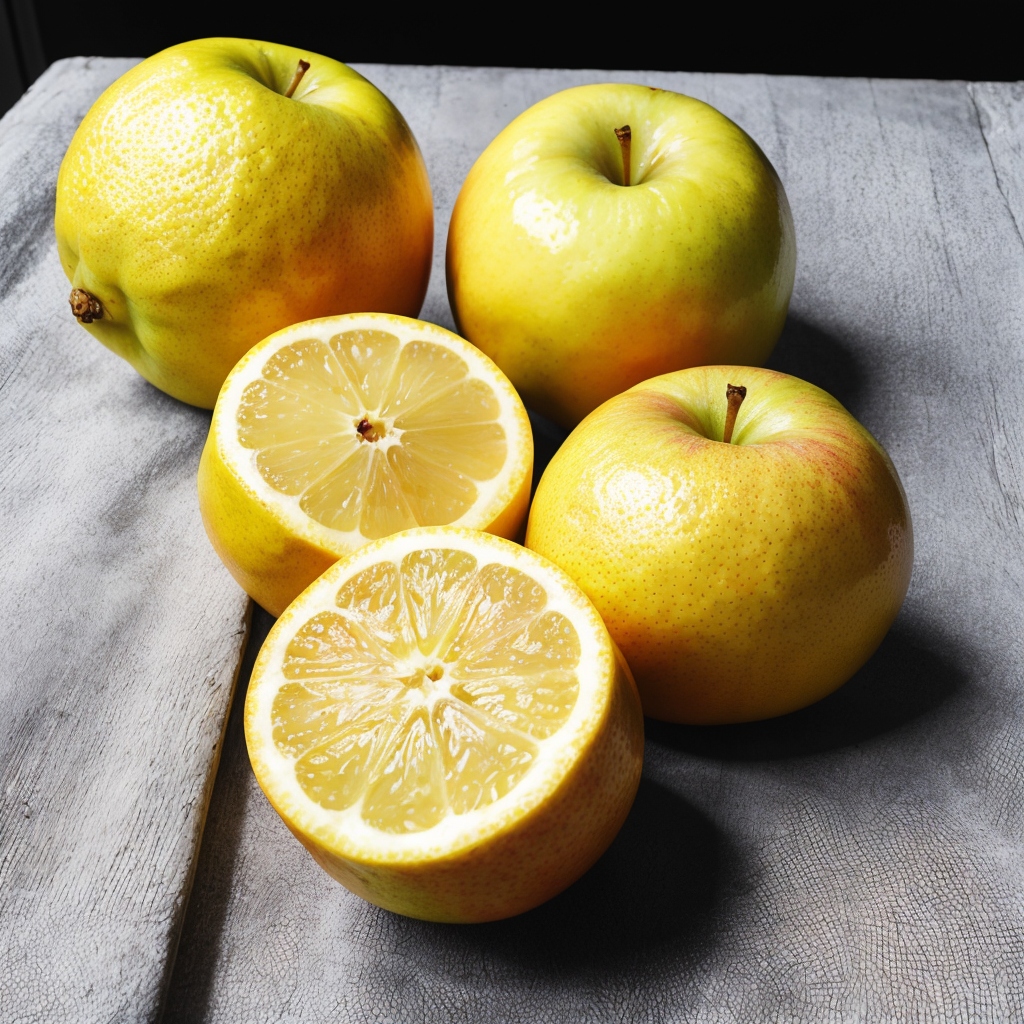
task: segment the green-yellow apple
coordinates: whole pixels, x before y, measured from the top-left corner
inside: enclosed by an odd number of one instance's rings
[[[455,204],[447,245],[447,285],[459,332],[497,361],[529,406],[569,428],[604,400],[651,376],[695,365],[722,363],[763,364],[781,332],[793,286],[796,256],[793,222],[783,186],[766,156],[742,129],[708,104],[673,92],[634,85],[602,84],[568,89],[537,103],[507,126],[476,161]]]
[[[575,429],[544,471],[531,511],[525,543],[566,570],[594,602],[633,671],[647,715],[675,722],[728,723],[778,716],[812,703],[842,685],[876,649],[898,612],[909,584],[913,553],[912,525],[905,495],[892,463],[879,443],[832,396],[803,380],[766,369],[708,365],[650,379],[603,404]]]
[[[59,254],[72,285],[71,310],[95,337],[127,360],[154,385],[187,402],[212,408],[223,380],[240,357],[265,336],[296,322],[329,315],[372,310],[416,316],[425,295],[432,257],[433,208],[425,164],[410,129],[396,107],[366,79],[335,60],[292,47],[241,39],[219,38],[184,43],[157,54],[128,71],[99,98],[76,131],[59,172],[55,220]]]

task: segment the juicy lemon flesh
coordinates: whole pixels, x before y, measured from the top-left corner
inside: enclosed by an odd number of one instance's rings
[[[404,345],[390,332],[373,329],[343,331],[325,341],[315,338],[285,344],[266,361],[259,378],[246,385],[237,410],[238,443],[253,453],[254,464],[263,480],[278,493],[292,497],[307,515],[329,529],[360,532],[366,539],[377,539],[411,527],[451,524],[461,517],[478,501],[479,483],[493,479],[504,466],[509,451],[498,399],[488,383],[472,375],[466,361],[443,345],[416,339]]]
[[[506,564],[484,563],[465,550],[437,548],[412,551],[397,562],[383,559],[345,581],[335,596],[336,610],[323,611],[304,622],[289,642],[283,663],[284,682],[272,702],[273,743],[294,766],[296,781],[308,798],[328,811],[355,810],[369,826],[386,833],[405,834],[427,831],[447,817],[483,808],[507,795],[529,773],[541,746],[567,722],[578,697],[579,635],[565,615],[547,608],[548,593],[532,576]],[[392,408],[382,394],[381,409]]]

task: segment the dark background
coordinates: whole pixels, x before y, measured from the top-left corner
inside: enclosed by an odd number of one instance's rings
[[[51,62],[70,55],[146,56],[177,42],[209,35],[249,36],[303,47],[348,62],[371,62],[616,69],[678,70],[812,75],[1017,81],[1024,78],[1024,51],[994,6],[970,5],[941,16],[936,8],[867,7],[831,3],[798,9],[793,5],[758,4],[755,11],[721,3],[582,5],[567,8],[507,4],[387,6],[305,2],[245,8],[212,0],[206,3],[130,3],[123,0],[0,0],[0,112],[5,111]]]

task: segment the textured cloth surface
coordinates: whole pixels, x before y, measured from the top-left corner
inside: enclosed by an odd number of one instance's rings
[[[916,569],[905,609],[880,651],[852,682],[820,705],[772,723],[692,730],[649,723],[645,778],[631,818],[605,858],[564,896],[517,920],[480,927],[437,926],[400,918],[363,903],[321,873],[268,806],[251,776],[236,716],[231,724],[170,993],[168,1021],[538,1022],[1009,1022],[1024,1019],[1024,884],[1021,503],[1024,287],[1021,97],[1018,87],[735,76],[375,67],[363,69],[404,111],[426,155],[438,206],[437,257],[424,317],[452,326],[442,280],[444,241],[450,209],[471,162],[512,116],[557,89],[588,81],[632,79],[706,98],[740,123],[768,153],[787,187],[797,226],[799,261],[791,316],[772,363],[834,392],[887,445],[907,489],[916,529]]]
[[[423,317],[451,326],[442,270],[447,219],[465,173],[491,138],[527,105],[573,83],[617,79],[673,88],[708,100],[740,123],[768,153],[786,185],[797,225],[799,261],[792,311],[772,364],[833,391],[889,449],[908,493],[916,531],[915,572],[905,609],[876,657],[839,693],[807,711],[759,725],[698,730],[649,723],[645,775],[633,813],[610,851],[582,881],[551,903],[513,921],[478,927],[435,926],[369,907],[325,876],[292,837],[259,792],[247,763],[236,698],[165,1003],[167,1021],[500,1022],[952,1022],[1024,1020],[1024,741],[1021,500],[1024,303],[1024,92],[1019,86],[665,74],[377,67],[362,68],[404,111],[426,155],[438,212],[435,268]],[[0,1019],[152,1019],[170,965],[245,606],[204,543],[190,488],[205,416],[163,398],[68,320],[49,225],[55,169],[78,116],[126,63],[75,61],[56,67],[0,126],[3,340],[0,361],[3,539],[3,815],[0,830]],[[270,622],[258,612],[248,659]],[[59,355],[52,366],[37,356],[45,344]]]
[[[67,304],[70,287],[58,261],[52,226],[57,168],[77,123],[104,87],[134,62],[77,60],[53,66],[0,123],[0,718],[0,1020],[5,1024],[151,1020],[158,1017],[182,918],[233,685],[245,640],[249,602],[217,560],[205,537],[196,504],[195,474],[210,415],[163,396],[77,325]]]

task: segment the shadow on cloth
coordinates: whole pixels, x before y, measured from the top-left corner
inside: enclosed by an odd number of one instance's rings
[[[792,315],[787,320],[779,340],[768,363],[770,368],[802,378],[826,390],[854,412],[866,381],[866,375],[850,350],[842,342],[818,327]],[[542,415],[530,410],[529,415],[532,427],[535,451],[533,485],[534,491],[546,466],[568,435],[567,431]]]
[[[867,381],[867,374],[850,349],[840,340],[818,327],[792,314],[787,320],[777,345],[767,364],[769,368],[801,378],[830,393],[855,415]]]
[[[235,866],[241,851],[244,826],[245,794],[251,773],[244,735],[244,704],[249,681],[255,660],[275,620],[269,613],[254,604],[249,634],[226,727],[220,761],[212,792],[199,848],[194,879],[184,910],[177,957],[168,961],[169,972],[163,1022],[204,1020],[210,1007],[210,998],[219,960],[221,942],[229,907]]]
[[[534,441],[534,459],[531,500],[544,470],[562,443],[568,435],[567,431],[550,420],[538,413],[528,410]]]
[[[868,662],[839,690],[808,708],[775,719],[734,725],[708,726],[677,725],[647,719],[646,737],[666,746],[692,754],[729,760],[764,760],[814,754],[855,744],[898,728],[935,710],[968,682],[967,668],[939,649],[929,634],[911,624],[897,623]]]
[[[403,925],[418,933],[420,948],[429,937],[472,958],[484,954],[544,975],[613,974],[634,968],[660,949],[671,950],[675,959],[697,956],[709,940],[710,925],[720,893],[724,843],[716,828],[700,811],[660,784],[644,777],[627,821],[605,854],[580,880],[549,902],[513,919],[474,926],[438,925],[404,920]]]

